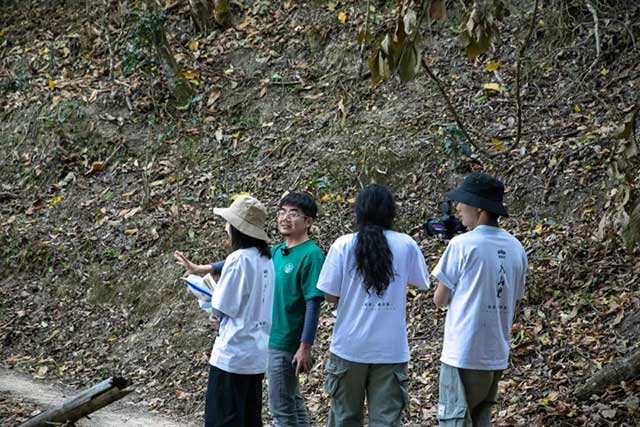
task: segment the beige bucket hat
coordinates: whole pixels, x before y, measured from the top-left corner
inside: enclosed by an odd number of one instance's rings
[[[214,214],[220,216],[242,233],[260,240],[268,241],[268,236],[264,230],[267,214],[265,207],[261,202],[251,196],[241,195],[231,204],[229,208],[214,208]]]

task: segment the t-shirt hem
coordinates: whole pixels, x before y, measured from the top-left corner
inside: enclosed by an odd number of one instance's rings
[[[237,369],[233,367],[227,366],[218,362],[210,361],[209,362],[210,365],[229,373],[237,374],[242,375],[252,375],[265,374],[266,370],[266,360],[265,363],[265,368],[261,369],[251,370]]]
[[[300,342],[296,342],[295,344],[291,344],[287,345],[285,344],[271,343],[271,341],[268,345],[268,348],[289,352],[295,352],[298,348],[300,344]]]
[[[337,351],[333,348],[330,348],[330,352],[339,357],[348,361],[357,363],[380,364],[387,364],[408,363],[411,357],[408,355],[400,360],[384,359],[380,359],[374,358],[370,359],[366,358],[354,357],[352,355]]]
[[[489,365],[485,364],[472,363],[456,360],[451,359],[447,359],[441,356],[440,361],[445,364],[454,367],[464,369],[485,370],[489,371],[498,370],[505,370],[508,366],[508,362],[500,364]]]

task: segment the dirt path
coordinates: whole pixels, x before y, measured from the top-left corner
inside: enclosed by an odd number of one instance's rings
[[[77,427],[146,427],[150,426],[159,427],[193,427],[197,425],[191,420],[173,420],[157,415],[146,412],[139,408],[127,404],[128,396],[122,400],[114,403],[92,414],[90,420],[85,418],[77,423]],[[9,396],[18,400],[28,400],[44,406],[59,402],[74,395],[79,391],[70,388],[66,389],[56,386],[42,383],[22,374],[10,370],[0,369],[0,394]]]

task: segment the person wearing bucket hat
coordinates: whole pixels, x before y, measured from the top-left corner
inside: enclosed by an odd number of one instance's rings
[[[518,309],[519,302],[524,296],[528,260],[522,244],[512,235],[498,226],[498,218],[509,214],[503,203],[504,184],[492,176],[477,172],[465,177],[463,184],[448,193],[449,199],[457,202],[456,209],[461,221],[470,231],[457,236],[451,240],[432,273],[439,281],[434,296],[434,303],[440,307],[448,306],[446,318],[441,362],[437,416],[441,427],[461,426],[468,427],[490,427],[492,406],[496,401],[499,380],[508,363],[511,327]]]
[[[503,205],[504,187],[502,182],[495,178],[486,174],[480,172],[476,172],[465,177],[463,184],[459,187],[447,193],[448,199],[461,203],[478,208],[498,216],[508,216],[507,208]]]
[[[211,297],[211,301],[207,311],[219,318],[219,334],[215,341],[209,362],[210,370],[205,405],[205,427],[262,427],[262,380],[266,371],[268,338],[271,329],[274,282],[274,273],[270,250],[267,243],[268,237],[265,231],[266,211],[262,203],[250,196],[243,195],[236,198],[228,208],[215,208],[213,212],[226,220],[226,229],[231,239],[232,253],[225,259],[219,280]],[[180,252],[176,250],[174,254],[178,263],[186,268],[188,273],[199,274],[212,272],[212,265],[195,265]]]

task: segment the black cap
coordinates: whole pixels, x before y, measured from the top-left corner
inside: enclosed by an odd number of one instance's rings
[[[499,180],[482,172],[475,172],[465,177],[463,184],[459,187],[449,192],[447,195],[449,199],[482,209],[486,211],[494,213],[501,216],[508,216],[507,208],[503,205],[504,184]]]

